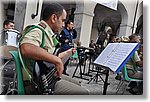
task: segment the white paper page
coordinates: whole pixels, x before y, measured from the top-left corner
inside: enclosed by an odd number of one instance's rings
[[[17,46],[17,33],[13,32],[8,32],[8,36],[7,45]]]
[[[103,51],[94,62],[94,63],[108,67],[113,71],[116,71],[118,68],[124,61],[127,57],[137,45],[137,43],[110,43]]]
[[[112,51],[115,49],[116,45],[112,44],[108,44],[107,46],[98,57],[94,62],[94,63],[102,65],[105,65],[106,61],[109,60],[109,55],[111,55]]]

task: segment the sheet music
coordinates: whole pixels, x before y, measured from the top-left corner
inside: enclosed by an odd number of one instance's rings
[[[7,45],[17,46],[17,36],[18,34],[14,32],[7,32],[8,34]]]
[[[107,46],[103,51],[94,62],[95,63],[100,65],[105,66],[109,68],[113,71],[116,71],[118,68],[124,61],[128,56],[134,49],[138,44],[139,43],[111,43],[107,45]]]

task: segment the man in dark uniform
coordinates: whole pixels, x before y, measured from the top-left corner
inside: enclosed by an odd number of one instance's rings
[[[61,48],[61,52],[63,52],[71,48],[72,46],[73,48],[72,40],[76,38],[77,37],[77,33],[75,29],[73,29],[74,27],[74,25],[72,21],[70,20],[68,20],[65,24],[65,26],[60,35]],[[70,75],[66,73],[68,62],[69,64],[69,59],[64,65],[64,69],[63,74]]]

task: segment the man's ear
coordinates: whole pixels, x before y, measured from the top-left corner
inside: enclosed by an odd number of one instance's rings
[[[51,17],[52,21],[52,23],[55,23],[57,19],[57,17],[54,13]]]
[[[4,28],[7,28],[8,25],[4,25]]]

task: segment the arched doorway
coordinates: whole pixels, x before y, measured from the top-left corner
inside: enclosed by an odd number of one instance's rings
[[[121,20],[120,27],[118,27],[119,29],[118,30],[118,34],[117,32],[118,36],[124,36],[126,33],[127,27],[128,23],[127,25],[128,20],[128,16],[127,11],[124,5],[119,1],[118,3],[118,7],[117,11],[121,14]]]
[[[67,13],[67,18],[65,19],[69,20],[67,19],[74,21],[74,13],[76,8],[76,4],[75,1],[69,2],[70,1],[66,2],[60,2],[62,1],[58,2],[64,7]],[[43,0],[42,13],[43,11],[43,9],[50,3],[52,2],[45,0]],[[56,1],[52,1],[55,2],[56,4]],[[42,16],[42,15],[41,14],[41,16]]]
[[[139,35],[142,39],[143,37],[143,1],[141,2],[140,3],[138,7],[138,8],[137,17],[138,15],[137,20],[136,27],[135,34]]]
[[[139,19],[137,23],[137,27],[135,33],[141,37],[142,39],[143,37],[143,14]]]
[[[121,20],[121,16],[120,12],[113,10],[104,6],[100,4],[97,4],[94,11],[94,15],[95,15],[93,19],[92,31],[91,36],[91,40],[95,40],[97,39],[99,35],[104,33],[104,29],[107,27],[111,27],[112,31],[112,34],[116,36],[117,34],[118,27],[120,26]],[[104,36],[103,38],[105,38]]]

